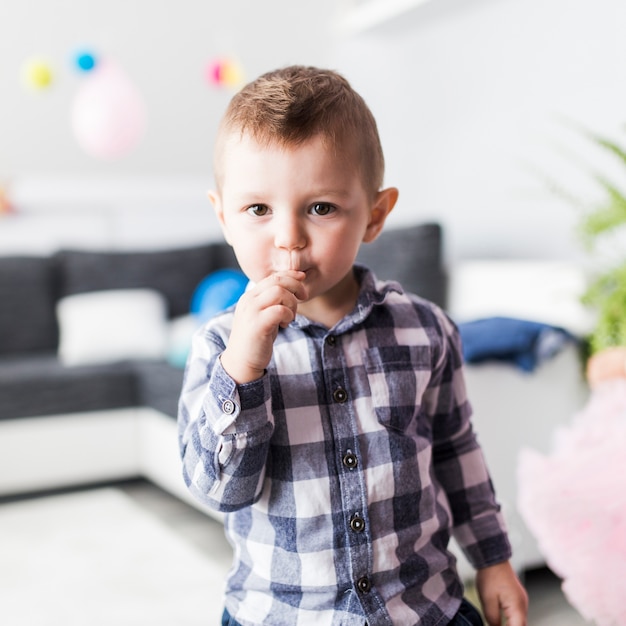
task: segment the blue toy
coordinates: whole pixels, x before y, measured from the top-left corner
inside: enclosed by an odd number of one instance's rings
[[[203,323],[218,313],[237,303],[247,286],[249,280],[240,270],[232,269],[221,269],[210,274],[200,282],[192,297],[190,311],[195,316]]]

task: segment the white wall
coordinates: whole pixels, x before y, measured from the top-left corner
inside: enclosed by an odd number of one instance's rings
[[[205,175],[210,168],[212,145],[216,125],[232,92],[212,89],[203,78],[206,63],[218,56],[236,56],[251,78],[273,67],[295,62],[323,64],[329,61],[328,30],[333,0],[305,3],[288,0],[50,0],[3,0],[0,4],[0,162],[0,178],[38,174],[101,176],[158,175]],[[97,161],[82,153],[71,133],[69,121],[73,98],[83,77],[73,69],[74,51],[88,46],[104,58],[112,58],[122,66],[145,97],[148,115],[147,135],[135,151],[121,159],[110,162]],[[56,70],[56,80],[46,92],[32,93],[20,86],[20,69],[24,60],[39,55],[49,58]]]
[[[385,24],[340,42],[336,61],[370,104],[377,117],[387,156],[387,182],[400,188],[400,202],[391,222],[403,223],[426,217],[442,221],[446,227],[448,259],[471,257],[577,257],[582,249],[574,232],[578,212],[551,193],[529,165],[553,177],[567,187],[595,197],[595,190],[580,173],[585,172],[556,146],[561,143],[591,164],[602,159],[555,117],[564,115],[597,130],[626,137],[623,129],[626,118],[626,39],[622,33],[626,18],[626,4],[618,0],[433,0]]]
[[[335,8],[333,0],[319,0],[313,3],[285,0],[27,0],[1,0],[0,13],[0,185],[8,183],[18,215],[0,218],[0,254],[44,253],[61,246],[118,247],[157,247],[180,245],[221,237],[206,196],[212,177],[212,146],[217,125],[233,90],[212,88],[203,77],[207,63],[218,56],[238,59],[249,79],[267,70],[290,63],[329,64],[331,52],[330,25]],[[71,131],[70,117],[75,96],[85,76],[75,70],[74,59],[77,50],[86,47],[121,66],[142,94],[147,110],[147,131],[136,149],[111,162],[90,157],[81,150]],[[20,84],[20,72],[25,59],[42,56],[50,62],[56,74],[51,88],[34,92]]]
[[[182,242],[187,235],[171,226],[185,208],[188,237],[218,236],[203,194],[211,182],[211,151],[215,128],[231,92],[211,89],[201,77],[206,61],[218,55],[236,55],[251,78],[268,69],[289,63],[328,65],[342,71],[367,100],[378,118],[388,163],[387,182],[401,188],[400,202],[391,219],[392,226],[431,218],[444,223],[448,261],[471,257],[577,257],[581,248],[574,234],[575,210],[548,193],[538,178],[527,173],[529,164],[587,191],[583,177],[553,145],[554,138],[573,139],[554,119],[555,113],[567,116],[600,130],[616,133],[626,120],[626,84],[624,80],[626,3],[614,0],[431,0],[360,34],[339,32],[332,28],[340,1],[322,0],[314,3],[289,0],[169,0],[6,0],[0,4],[0,22],[4,26],[0,44],[0,181],[13,180],[14,195],[23,215],[54,214],[60,204],[74,224],[91,211],[115,215],[105,232],[121,234],[127,244],[163,245],[171,231],[173,241]],[[71,67],[72,53],[81,45],[119,61],[143,93],[148,109],[148,128],[142,143],[130,154],[112,162],[94,160],[80,150],[70,131],[69,110],[81,78]],[[53,87],[43,93],[30,93],[19,84],[20,64],[35,53],[49,57],[58,71]],[[34,229],[19,218],[0,218],[0,252],[21,246],[23,233]],[[29,237],[29,249],[52,245],[62,235],[42,226],[37,237]],[[72,237],[59,221],[56,230],[67,234],[62,242],[88,241],[83,232],[100,226],[84,224]],[[584,159],[597,158],[583,145]],[[134,219],[133,207],[147,219]],[[135,223],[135,232],[119,231]],[[107,246],[110,239],[94,237]],[[171,198],[171,211],[162,198]]]

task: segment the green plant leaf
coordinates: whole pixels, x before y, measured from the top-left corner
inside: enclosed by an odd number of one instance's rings
[[[583,297],[583,302],[597,310],[599,314],[597,322],[590,339],[591,352],[594,353],[611,346],[626,346],[626,261],[623,264],[599,276],[590,285]]]
[[[599,275],[589,286],[582,299],[583,303],[595,309],[598,314],[596,325],[589,339],[590,352],[594,353],[612,346],[626,346],[626,258],[616,266]],[[601,235],[608,234],[626,226],[626,194],[604,174],[596,172],[593,168],[587,168],[590,176],[604,193],[604,198],[598,202],[589,203],[580,218],[579,231],[584,243],[591,247]],[[581,124],[565,119],[560,120],[595,145],[617,159],[620,164],[626,166],[626,150],[613,140],[584,128]],[[560,190],[553,183],[552,188],[557,190],[562,199],[572,195]],[[582,203],[577,197],[572,204],[580,209]]]
[[[626,197],[621,190],[607,179],[601,175],[596,175],[595,179],[603,189],[606,195],[606,200],[603,204],[596,205],[595,209],[587,214],[583,219],[581,225],[582,234],[589,238],[594,238],[601,234],[614,229],[622,225],[626,224]]]

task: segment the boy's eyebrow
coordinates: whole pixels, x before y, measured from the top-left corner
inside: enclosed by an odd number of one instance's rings
[[[240,190],[238,189],[231,193],[236,200],[241,201],[245,200],[246,202],[250,201],[254,201],[263,199],[267,194],[263,192],[259,191],[251,190]]]
[[[314,196],[332,196],[345,197],[350,195],[349,190],[342,188],[337,189],[331,188],[321,188],[318,190],[313,190],[315,191],[309,195]]]
[[[320,188],[306,191],[306,196],[311,199],[329,197],[343,198],[350,196],[350,191],[343,188]],[[234,196],[237,200],[241,201],[245,200],[247,202],[264,200],[267,196],[266,192],[251,190],[238,190],[234,192]]]

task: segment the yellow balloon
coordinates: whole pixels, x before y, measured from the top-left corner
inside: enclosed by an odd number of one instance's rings
[[[53,72],[49,63],[41,59],[31,59],[26,61],[22,69],[22,79],[25,85],[36,90],[40,90],[48,88],[53,83]]]
[[[225,61],[222,67],[222,79],[225,85],[232,87],[238,87],[242,85],[244,81],[243,71],[240,65],[234,61]]]

